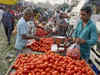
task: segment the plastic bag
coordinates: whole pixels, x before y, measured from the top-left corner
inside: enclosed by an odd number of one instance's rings
[[[80,46],[77,44],[75,43],[71,45],[67,50],[67,51],[66,55],[72,58],[73,59],[80,59]]]

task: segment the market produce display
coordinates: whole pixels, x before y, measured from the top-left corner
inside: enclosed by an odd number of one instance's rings
[[[29,45],[27,45],[27,48],[30,48],[34,51],[39,51],[46,52],[50,50],[51,50],[51,46],[54,42],[53,38],[41,38],[40,41],[32,41],[34,42]]]
[[[50,33],[46,31],[42,28],[37,28],[36,31],[36,36],[41,37],[43,37],[49,34]]]
[[[55,53],[48,51],[50,52],[46,52],[48,53],[42,55],[30,54],[20,54],[16,60],[13,66],[13,67],[16,71],[12,73],[9,74],[11,75],[94,75],[94,73],[88,65],[89,64],[86,64],[85,60],[74,60],[67,56],[68,57],[61,56]]]

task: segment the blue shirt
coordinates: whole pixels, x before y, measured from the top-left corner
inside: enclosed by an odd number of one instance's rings
[[[16,39],[15,48],[19,50],[23,49],[25,46],[27,41],[21,37],[23,36],[21,35],[25,35],[28,34],[28,27],[27,23],[24,19],[23,17],[18,21],[17,28],[17,34]]]
[[[93,22],[92,20],[89,20],[85,27],[83,29],[83,25],[81,24],[83,24],[82,20],[80,20],[73,34],[72,33],[72,37],[80,38],[86,40],[86,43],[82,44],[80,44],[80,50],[82,58],[87,59],[89,58],[90,54],[90,48],[95,44],[96,44],[97,39],[97,35],[96,26]]]
[[[12,23],[13,15],[9,12],[5,12],[3,15],[2,19],[2,23],[10,30],[13,30],[13,21]]]

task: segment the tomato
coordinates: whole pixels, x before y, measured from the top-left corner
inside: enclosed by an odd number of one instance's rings
[[[32,73],[28,73],[28,75],[34,75]]]
[[[48,35],[50,33],[46,31],[42,28],[37,28],[36,31],[36,36],[42,37]]]
[[[93,71],[90,69],[84,60],[73,60],[72,58],[68,57],[64,57],[50,51],[48,52],[47,53],[42,55],[30,54],[25,54],[19,55],[14,64],[14,67],[12,67],[16,70],[14,74],[12,75],[94,75]]]
[[[52,71],[52,75],[59,75],[58,71],[54,71],[53,73]]]
[[[41,72],[41,75],[46,75],[46,72]]]
[[[65,73],[61,72],[60,75],[65,75]]]
[[[29,46],[27,47],[30,48],[34,51],[39,51],[46,52],[50,50],[51,49],[51,45],[54,43],[54,39],[52,38],[41,38],[40,41],[36,41],[34,42]]]
[[[48,68],[45,68],[47,69],[44,71],[48,72],[52,69]]]

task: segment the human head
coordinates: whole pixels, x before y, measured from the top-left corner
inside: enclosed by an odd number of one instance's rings
[[[31,19],[33,12],[34,11],[30,8],[26,8],[23,13],[24,13],[24,18],[27,22],[28,21]]]
[[[36,16],[39,12],[35,9],[33,9],[33,13],[35,14],[32,15]]]
[[[92,10],[90,6],[85,6],[81,9],[80,14],[80,18],[84,21],[88,21],[90,18],[92,14]]]
[[[41,24],[46,25],[47,22],[47,18],[45,17],[41,17],[40,22]]]

